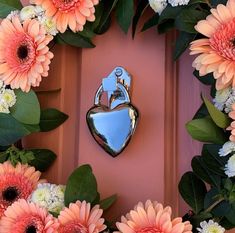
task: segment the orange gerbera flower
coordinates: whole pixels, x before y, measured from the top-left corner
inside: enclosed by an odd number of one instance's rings
[[[0,221],[0,233],[53,233],[57,233],[58,225],[59,227],[58,221],[43,208],[40,207],[33,203],[27,203],[27,200],[20,199],[7,209],[4,214]]]
[[[201,54],[194,60],[193,65],[199,72],[201,76],[205,75],[212,72],[216,81],[216,86],[217,90],[220,90],[231,85],[235,88],[235,0],[228,0],[226,5],[219,4],[215,9],[211,9],[211,15],[207,16],[206,20],[202,20],[198,22],[195,28],[198,32],[206,36],[207,38],[197,40],[192,42],[190,47],[191,51],[190,55]]]
[[[82,202],[78,201],[75,203],[70,203],[69,208],[65,208],[64,210],[60,212],[60,214],[58,218],[60,225],[59,230],[58,228],[58,233],[70,233],[75,232],[88,233],[98,233],[106,229],[106,226],[103,224],[105,219],[101,218],[103,211],[104,210],[99,209],[98,205],[94,206],[91,210],[91,206],[90,203],[86,203],[86,201]]]
[[[0,165],[0,219],[7,207],[19,199],[28,199],[31,194],[33,191],[37,186],[41,174],[39,171],[35,171],[35,169],[36,168],[25,165],[20,164],[20,163],[16,165],[16,167],[12,166],[10,162],[6,162]]]
[[[84,24],[85,26],[86,21],[94,21],[95,19],[95,10],[94,6],[98,4],[100,0],[31,0],[31,3],[42,6],[45,10],[48,17],[52,17],[56,24],[58,30],[62,33],[66,31],[67,27],[69,27],[73,32],[82,31],[83,29]]]
[[[121,223],[116,224],[119,230],[120,231],[115,233],[145,233],[149,232],[154,233],[192,233],[192,225],[188,222],[182,222],[182,218],[176,218],[171,221],[171,213],[172,211],[170,207],[163,208],[162,204],[156,202],[152,202],[148,200],[145,205],[141,202],[132,210],[125,216],[127,217],[122,216]]]
[[[10,85],[12,89],[20,88],[24,91],[28,92],[31,86],[38,86],[41,81],[42,77],[48,76],[48,73],[50,61],[53,57],[53,53],[49,52],[48,43],[54,38],[51,36],[46,34],[45,30],[36,19],[28,20],[21,24],[19,19],[16,15],[12,20],[6,19],[3,20],[0,26],[0,79],[4,81],[6,85]]]

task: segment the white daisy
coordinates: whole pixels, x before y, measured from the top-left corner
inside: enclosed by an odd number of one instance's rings
[[[160,15],[165,8],[166,8],[167,4],[167,0],[149,0],[150,7],[157,13]]]
[[[212,221],[214,220],[209,220],[208,222],[204,221],[200,223],[200,227],[202,228],[197,228],[198,232],[203,233],[224,233],[225,231],[225,229],[216,222]]]
[[[29,200],[29,201],[37,204],[40,206],[45,208],[50,212],[57,214],[59,214],[61,210],[65,207],[64,200],[65,186],[61,185],[57,185],[48,183],[41,183],[43,184],[38,184],[37,188],[32,194]]]
[[[174,7],[182,5],[188,5],[188,4],[190,0],[168,0],[168,1],[171,5],[172,6]]]
[[[225,166],[225,174],[229,177],[234,177],[235,175],[235,154],[231,156],[228,161],[226,165]]]
[[[232,93],[232,89],[233,88],[230,87],[217,91],[216,92],[215,98],[213,100],[215,107],[221,111],[223,111],[225,106],[225,104],[228,99]]]
[[[16,96],[13,90],[9,89],[4,89],[2,92],[0,97],[1,99],[0,101],[5,102],[5,104],[9,107],[11,107],[15,105],[16,101]]]
[[[47,33],[48,34],[54,36],[58,33],[58,31],[56,25],[56,24],[52,18],[49,18],[45,16],[44,17],[40,17],[38,18],[40,23],[43,25]]]
[[[219,156],[224,157],[222,156],[226,156],[233,152],[235,152],[235,142],[229,141],[228,142],[227,141],[219,151]]]
[[[27,6],[23,8],[22,9],[20,12],[20,19],[23,21],[30,19],[32,19],[36,17],[36,14],[35,7],[31,5],[30,5],[28,6]]]

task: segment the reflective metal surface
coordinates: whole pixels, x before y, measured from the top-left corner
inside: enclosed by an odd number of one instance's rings
[[[123,151],[128,144],[136,128],[137,123],[139,114],[136,108],[130,103],[130,99],[128,91],[130,84],[131,80],[129,75],[126,71],[122,68],[118,67],[107,78],[103,79],[103,83],[99,88],[95,96],[95,105],[88,111],[87,116],[87,123],[91,133],[94,138],[101,147],[108,153],[112,156],[115,157]],[[106,106],[101,103],[101,97],[104,91],[108,91],[108,98],[109,106]],[[117,71],[119,71],[120,76],[116,75]],[[122,78],[121,73],[125,76]],[[116,78],[112,75],[115,74]],[[128,78],[126,75],[128,74]]]

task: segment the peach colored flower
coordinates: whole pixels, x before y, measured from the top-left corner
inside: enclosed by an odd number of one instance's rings
[[[100,0],[31,0],[31,3],[42,6],[45,10],[46,11],[45,13],[47,17],[52,17],[55,22],[57,26],[58,31],[62,33],[64,33],[68,27],[75,32],[84,30],[83,29],[84,24],[85,26],[86,21],[94,21],[95,19],[95,10],[94,6],[98,4]]]
[[[71,233],[75,232],[86,233],[97,233],[103,231],[107,227],[103,224],[105,219],[101,218],[103,211],[101,208],[100,210],[98,205],[97,205],[91,209],[90,203],[86,203],[86,201],[82,202],[78,201],[75,203],[70,203],[69,208],[65,208],[64,210],[60,212],[60,214],[58,218],[60,225],[58,232],[61,233]]]
[[[0,219],[7,207],[11,205],[11,204],[19,199],[27,199],[31,194],[37,186],[41,174],[39,171],[35,171],[35,168],[27,165],[17,164],[16,167],[12,166],[10,162],[7,161],[2,164],[0,164]]]
[[[6,210],[3,216],[0,221],[0,233],[37,233],[56,233],[59,225],[57,220],[52,217],[45,209],[39,207],[33,203],[27,203],[26,200],[21,199],[16,202]]]
[[[6,85],[10,85],[12,89],[20,88],[24,91],[28,92],[31,86],[38,86],[41,81],[42,77],[48,76],[49,65],[54,55],[49,51],[48,44],[54,38],[51,36],[46,34],[44,27],[40,25],[36,19],[31,19],[24,21],[23,26],[20,22],[19,18],[16,15],[12,20],[6,19],[3,20],[0,26],[0,79],[4,81]]]
[[[148,200],[145,204],[141,202],[132,210],[125,216],[127,217],[122,216],[121,222],[116,223],[120,233],[160,233],[158,232],[165,233],[192,233],[192,225],[188,222],[182,222],[182,218],[176,218],[171,221],[171,215],[172,211],[170,207],[163,208],[162,204]]]
[[[235,88],[235,0],[228,0],[226,5],[219,4],[215,9],[211,9],[211,14],[204,20],[199,21],[195,27],[197,31],[208,38],[199,39],[192,42],[190,47],[191,55],[198,54],[200,55],[194,60],[193,65],[199,73],[202,76],[212,72],[216,81],[216,89],[219,90],[223,89],[231,85]]]

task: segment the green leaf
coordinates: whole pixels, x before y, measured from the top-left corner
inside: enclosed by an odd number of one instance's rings
[[[204,103],[203,103],[198,110],[194,116],[193,119],[197,119],[206,117],[210,114],[209,113]]]
[[[141,17],[144,13],[146,9],[147,9],[149,5],[149,1],[147,0],[139,0],[137,6],[135,14],[133,18],[132,27],[132,37],[134,38],[135,36],[138,24]]]
[[[223,177],[226,177],[224,173],[224,167],[227,161],[227,158],[225,157],[220,157],[218,153],[218,152],[221,147],[220,145],[210,144],[204,144],[202,150],[202,156],[205,163],[208,168],[213,173]]]
[[[193,139],[198,140],[202,142],[209,142],[217,144],[224,144],[227,140],[227,139],[222,129],[221,129],[217,126],[216,125],[210,117],[206,117],[204,118],[196,119],[191,121],[186,124],[186,128],[188,132],[192,137]]]
[[[217,188],[216,187],[212,187],[207,193],[205,196],[204,201],[204,209],[208,209],[211,205],[221,198],[221,196]]]
[[[38,170],[42,172],[45,172],[52,164],[55,160],[56,158],[56,154],[53,152],[49,150],[45,149],[32,149],[29,151],[32,151],[34,156],[34,160],[30,161],[30,165],[35,167],[37,171]]]
[[[36,125],[39,124],[40,118],[40,105],[37,97],[35,93],[31,90],[30,92],[26,93],[18,89],[14,91],[16,95],[16,103],[10,110],[12,116],[18,121],[24,124],[32,125]]]
[[[142,31],[142,32],[147,30],[151,28],[152,27],[156,26],[158,24],[159,16],[158,14],[155,14],[146,22],[145,23],[141,31]]]
[[[119,0],[108,0],[101,2],[98,6],[100,5],[99,13],[102,13],[100,17],[98,18],[99,22],[99,23],[95,29],[95,32],[98,34],[103,34],[109,27],[111,23],[111,18],[110,16],[118,1]]]
[[[100,208],[104,210],[106,210],[110,208],[114,203],[114,201],[115,203],[117,199],[117,195],[113,195],[105,199],[100,201]]]
[[[14,143],[23,137],[30,134],[31,132],[22,124],[21,124],[14,118],[9,114],[0,113],[0,146],[6,146],[10,145]]]
[[[230,211],[228,212],[227,213],[225,216],[228,221],[232,224],[235,225],[235,206],[233,205],[232,204]]]
[[[197,33],[194,27],[197,23],[199,21],[206,18],[206,16],[210,13],[204,13],[206,12],[202,11],[192,8],[186,8],[188,9],[183,9],[180,14],[176,17],[175,24],[176,28],[182,31],[190,33]]]
[[[82,201],[85,200],[91,203],[96,199],[97,195],[97,184],[96,179],[93,173],[92,172],[92,168],[88,165],[83,165],[75,170],[71,175],[68,180],[65,193],[65,204],[67,207],[70,203],[74,203],[78,200]]]
[[[12,11],[16,10],[20,10],[22,7],[22,5],[20,1],[18,0],[0,0],[0,18],[6,18],[8,14]]]
[[[120,26],[125,33],[127,33],[132,21],[132,19],[134,15],[134,1],[132,0],[118,0],[116,7],[116,15],[117,21]]]
[[[213,73],[210,73],[204,76],[200,76],[199,73],[200,72],[196,70],[195,69],[193,73],[194,75],[199,81],[205,85],[213,85],[215,84],[215,80],[213,76]]]
[[[231,121],[228,116],[216,108],[209,100],[204,97],[203,96],[203,100],[212,119],[218,127],[225,129],[226,128],[230,125]]]
[[[231,208],[232,208],[229,202],[227,201],[222,201],[222,202],[215,206],[212,211],[212,214],[217,217],[221,217],[225,216],[229,211],[230,213]]]
[[[68,115],[65,114],[56,109],[51,109],[53,108],[49,109],[42,110],[41,115],[40,124],[40,128],[42,132],[47,132],[56,128],[62,124],[68,119]]]
[[[169,19],[175,19],[180,13],[184,8],[185,10],[185,6],[180,6],[172,7],[169,3],[167,6],[162,12],[159,18],[159,23],[161,23]]]
[[[190,43],[191,42],[195,39],[196,35],[196,34],[189,33],[185,32],[180,32],[178,38],[177,37],[174,53],[174,60],[177,60],[188,47]]]
[[[172,19],[170,19],[158,25],[158,33],[161,34],[165,33],[169,31],[175,27],[174,24],[174,20]]]
[[[199,178],[203,180],[207,183],[213,186],[215,186],[219,188],[221,183],[221,180],[219,176],[215,174],[211,173],[211,172],[207,167],[203,159],[203,157],[199,156],[195,156],[192,160],[191,164],[193,171]]]
[[[193,209],[196,214],[200,212],[203,208],[204,202],[204,198],[207,192],[206,187],[203,181],[198,178],[193,172],[186,172],[182,177],[179,183],[179,191],[181,195],[187,204]]]
[[[90,38],[85,37],[77,33],[73,33],[72,31],[67,30],[64,34],[60,33],[56,36],[57,38],[57,42],[59,43],[66,44],[77,47],[84,48],[94,48],[95,46],[90,39]]]
[[[189,5],[199,4],[203,3],[204,4],[208,4],[207,1],[208,0],[190,0],[188,4]]]

